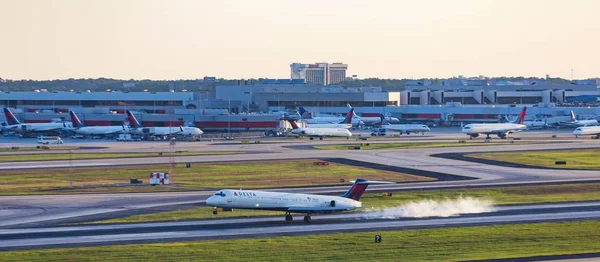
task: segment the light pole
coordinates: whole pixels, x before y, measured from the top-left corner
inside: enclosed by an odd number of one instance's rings
[[[252,94],[251,90],[249,93],[248,91],[249,98],[248,96],[247,105],[247,113],[250,114],[250,106],[253,92]]]
[[[231,120],[230,122],[231,114],[231,103],[230,96],[228,96],[228,137],[231,137]]]

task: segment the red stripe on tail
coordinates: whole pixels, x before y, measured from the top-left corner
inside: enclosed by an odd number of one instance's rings
[[[521,112],[519,116],[518,123],[522,125],[524,122],[526,114],[526,111],[527,107],[524,107]]]

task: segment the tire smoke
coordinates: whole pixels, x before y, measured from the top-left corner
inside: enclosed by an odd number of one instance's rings
[[[470,214],[491,212],[495,211],[493,200],[485,199],[480,199],[469,197],[460,197],[456,199],[448,199],[439,201],[431,200],[424,200],[415,202],[411,202],[400,206],[366,211],[363,217],[368,219],[383,218],[387,219],[411,217],[413,218],[434,217],[444,217],[457,216],[463,214]]]

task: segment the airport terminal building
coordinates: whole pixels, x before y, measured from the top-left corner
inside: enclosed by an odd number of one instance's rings
[[[500,82],[492,83],[484,80],[450,81],[436,85],[423,81],[407,81],[405,90],[398,92],[387,92],[378,87],[357,87],[347,88],[333,85],[307,84],[302,81],[286,79],[266,79],[259,83],[216,86],[214,92],[6,92],[0,93],[0,104],[13,110],[16,116],[24,122],[47,122],[54,118],[68,118],[68,110],[74,110],[87,125],[121,125],[125,119],[124,110],[137,111],[144,126],[176,126],[190,122],[207,131],[240,130],[266,130],[278,128],[284,111],[293,115],[299,105],[312,112],[343,115],[348,112],[349,103],[360,116],[377,116],[381,113],[395,116],[406,122],[436,122],[440,121],[475,122],[497,122],[502,115],[517,115],[523,105],[530,106],[527,118],[568,115],[570,110],[583,117],[600,115],[598,99],[600,92],[596,81],[576,81],[569,85],[550,85],[539,81],[535,82],[508,83]]]

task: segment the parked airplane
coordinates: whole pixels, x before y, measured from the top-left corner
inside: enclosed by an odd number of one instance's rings
[[[309,125],[314,124],[337,124],[343,122],[344,122],[345,118],[344,117],[332,116],[321,116],[317,117],[312,115],[311,113],[306,111],[303,107],[299,107],[299,111],[300,117],[305,123]],[[365,124],[359,120],[355,117],[353,117],[351,123],[354,126],[360,125]],[[354,116],[356,116],[355,113]]]
[[[430,129],[427,125],[417,124],[390,124],[386,118],[383,114],[380,114],[381,129],[382,128],[388,130],[398,131],[400,134],[404,133],[408,135],[408,134],[413,133],[421,133],[423,134],[430,131]]]
[[[526,107],[524,107],[519,116],[516,123],[493,123],[471,124],[466,125],[462,128],[462,132],[470,136],[470,139],[475,138],[479,136],[479,134],[483,134],[487,135],[486,139],[490,139],[490,134],[495,134],[502,139],[506,138],[507,134],[520,131],[525,129],[528,127],[523,124],[526,113]]]
[[[225,211],[230,211],[233,209],[252,209],[278,211],[282,211],[286,213],[285,220],[290,223],[293,219],[291,213],[305,213],[304,222],[310,222],[311,218],[310,214],[317,213],[329,213],[353,210],[362,207],[362,203],[359,200],[364,193],[368,185],[383,184],[393,184],[393,182],[371,181],[358,178],[347,192],[340,196],[331,196],[308,194],[284,193],[263,191],[247,190],[240,190],[224,189],[217,192],[206,200],[206,204],[215,208],[214,214],[217,214],[217,208],[221,208]]]
[[[360,120],[364,125],[372,126],[375,125],[379,125],[381,124],[381,120],[380,117],[370,117],[364,116],[366,117],[361,117],[356,115],[356,118]],[[387,115],[386,119],[388,122],[389,123],[395,124],[399,123],[399,119],[394,117],[388,116]],[[348,109],[353,107],[349,104],[347,104]]]
[[[6,119],[6,123],[3,123],[2,127],[3,131],[5,130],[12,131],[20,133],[35,133],[54,132],[58,132],[64,129],[66,123],[57,121],[52,122],[48,123],[21,123],[15,116],[9,108],[3,108]]]
[[[526,121],[524,121],[523,125],[527,126],[527,129],[542,129],[548,127],[546,119],[537,118],[537,119]]]
[[[596,126],[599,124],[597,120],[596,119],[578,120],[577,120],[575,115],[573,111],[570,111],[571,117],[571,121],[565,122],[559,122],[559,125],[562,126],[574,127],[591,126]]]
[[[290,119],[289,121],[292,126],[292,133],[302,136],[309,136],[311,141],[315,137],[319,137],[320,140],[323,140],[324,137],[351,137],[352,133],[348,129],[344,128],[310,128],[312,127],[301,128],[296,124],[295,120]]]
[[[124,125],[120,126],[85,126],[75,113],[74,111],[70,111],[70,115],[73,128],[71,129],[74,133],[82,135],[112,135],[129,132]]]
[[[200,136],[204,132],[198,128],[194,127],[186,127],[182,126],[170,127],[143,127],[129,110],[126,110],[126,112],[131,129],[130,132],[137,135],[155,135],[159,136],[174,135],[181,135]]]
[[[336,124],[307,124],[307,127],[312,128],[343,128],[348,129],[352,127],[352,122],[354,114],[354,109],[350,109],[349,113],[346,116],[343,121],[340,122]]]
[[[364,125],[370,126],[377,125],[381,124],[381,118],[379,117],[362,117],[356,116],[358,119],[364,123]],[[389,116],[385,117],[385,118],[388,123],[398,123],[400,122],[398,118]]]
[[[600,126],[587,126],[583,127],[578,127],[573,131],[573,135],[575,135],[575,137],[590,135],[592,136],[596,136],[596,138],[600,139]]]

